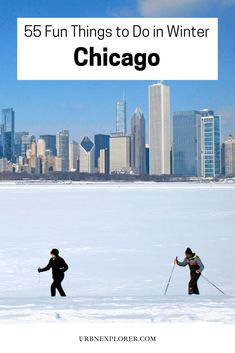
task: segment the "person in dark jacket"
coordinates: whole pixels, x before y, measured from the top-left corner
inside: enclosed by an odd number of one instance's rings
[[[64,259],[59,256],[59,252],[58,249],[52,249],[50,253],[51,254],[51,258],[47,266],[43,268],[38,268],[38,273],[43,272],[52,269],[52,272],[53,282],[51,285],[51,296],[55,296],[56,294],[56,289],[57,289],[61,296],[66,296],[66,295],[61,285],[62,280],[63,282],[64,276],[64,272],[68,270],[68,266],[64,260]]]
[[[177,256],[175,260],[174,260],[177,265],[182,266],[186,266],[188,265],[190,269],[190,280],[188,286],[188,294],[191,295],[193,294],[200,295],[197,283],[198,279],[199,279],[204,268],[204,266],[200,258],[194,253],[192,251],[190,248],[187,248],[185,252],[185,258],[182,262],[178,261],[178,260]]]

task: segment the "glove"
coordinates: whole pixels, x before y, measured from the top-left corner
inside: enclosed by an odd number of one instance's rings
[[[177,256],[174,260],[174,264],[178,264],[178,258]]]
[[[42,272],[41,268],[38,268],[38,271],[39,273]]]
[[[199,269],[195,271],[197,274],[200,274],[201,272]]]

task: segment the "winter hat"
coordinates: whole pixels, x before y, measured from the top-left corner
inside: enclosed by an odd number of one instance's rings
[[[60,255],[59,254],[59,250],[57,249],[52,249],[50,253],[56,256]]]
[[[185,254],[191,254],[189,255],[193,254],[192,250],[189,248],[187,248],[185,252]]]

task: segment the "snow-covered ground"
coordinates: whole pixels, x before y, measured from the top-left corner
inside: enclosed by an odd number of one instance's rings
[[[83,297],[57,298],[52,300],[48,298],[0,298],[0,323],[35,323],[39,322],[46,323],[82,323],[86,322],[113,323],[160,323],[164,322],[173,323],[212,323],[235,324],[235,297],[223,297],[206,296],[194,298],[182,296],[154,296],[150,297],[144,296],[139,297]]]
[[[64,185],[17,185],[13,183],[0,183],[0,201],[1,236],[0,249],[0,322],[48,322],[58,320],[66,322],[98,320],[121,321],[183,322],[200,321],[235,323],[235,273],[234,268],[235,230],[235,184],[137,183],[109,183],[105,184],[79,183]],[[188,268],[176,267],[172,277],[167,296],[163,295],[173,264],[173,259],[177,254],[182,260],[186,247],[191,247],[201,258],[205,265],[205,275],[226,293],[225,297],[203,278],[199,279],[200,297],[187,297]],[[68,297],[64,298],[49,298],[49,290],[51,279],[51,272],[38,274],[36,269],[47,264],[50,250],[54,247],[58,248],[69,265],[63,285]]]

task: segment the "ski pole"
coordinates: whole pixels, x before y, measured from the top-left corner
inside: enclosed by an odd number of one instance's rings
[[[219,288],[214,284],[206,277],[201,273],[201,276],[209,283],[213,286],[219,291],[223,294],[225,295],[225,293]]]
[[[164,295],[166,295],[170,282],[174,271],[175,265],[175,261],[170,275],[170,276],[165,290]]]

